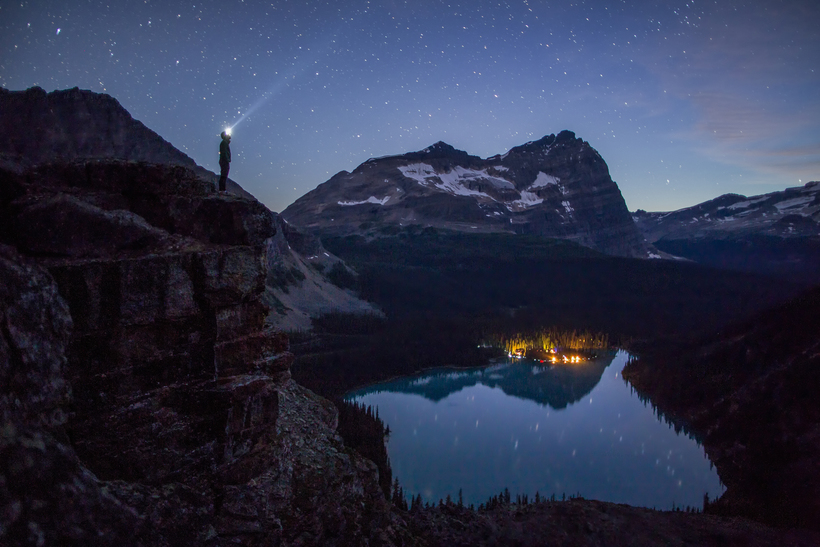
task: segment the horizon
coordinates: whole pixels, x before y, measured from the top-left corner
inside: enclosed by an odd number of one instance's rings
[[[113,9],[98,0],[86,3],[69,0],[43,9],[26,3],[1,7],[2,21],[0,87],[15,91],[38,85],[47,91],[77,87],[111,95],[136,118],[205,168],[216,171],[220,131],[233,128],[231,177],[270,208],[279,211],[338,172],[351,171],[369,158],[405,154],[441,141],[482,159],[507,152],[512,147],[567,129],[588,142],[602,155],[630,210],[667,211],[688,207],[730,192],[747,196],[778,191],[820,179],[820,106],[815,95],[820,76],[820,4],[794,0],[776,4],[703,4],[690,0],[675,6],[643,2],[613,6],[600,0],[578,5],[546,5],[528,0],[515,3],[444,3],[434,0],[372,4],[367,0],[326,0],[321,6],[281,0],[266,6],[229,3],[148,2]]]

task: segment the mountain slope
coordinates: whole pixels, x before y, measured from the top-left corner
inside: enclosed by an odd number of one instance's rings
[[[463,231],[520,233],[571,240],[608,254],[647,257],[650,252],[630,217],[619,189],[610,177],[606,163],[590,145],[568,130],[511,149],[505,154],[482,159],[439,142],[421,151],[401,155],[370,159],[350,173],[343,171],[300,198],[281,213],[284,217],[297,226],[335,235],[365,232],[377,226],[420,224]]]
[[[351,290],[342,288],[330,280],[336,274],[355,276],[338,257],[328,252],[316,237],[302,232],[287,223],[280,215],[274,214],[277,234],[268,242],[267,254],[268,270],[264,300],[271,309],[266,321],[269,325],[287,331],[312,330],[312,319],[333,312],[382,315],[380,310],[374,305],[358,298]]]
[[[820,287],[814,287],[788,302],[694,342],[644,351],[641,358],[628,364],[623,373],[624,378],[665,413],[700,439],[728,489],[713,510],[740,514],[781,526],[803,526],[818,529],[820,513],[820,407],[816,395],[820,385]]]

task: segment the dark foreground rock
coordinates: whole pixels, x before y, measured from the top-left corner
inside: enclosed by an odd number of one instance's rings
[[[44,165],[0,173],[6,199],[2,203],[2,339],[2,405],[0,543],[7,545],[87,545],[360,544],[391,514],[378,484],[376,465],[345,447],[336,433],[336,407],[290,381],[288,341],[282,333],[264,328],[267,307],[260,301],[265,288],[267,240],[275,233],[272,214],[257,201],[213,193],[208,181],[185,167],[101,160]]]
[[[500,546],[535,547],[557,545],[585,547],[632,546],[772,546],[811,546],[820,541],[820,535],[802,530],[777,530],[743,519],[722,518],[709,515],[680,512],[662,512],[623,505],[576,499],[563,502],[546,502],[524,505],[503,505],[487,511],[473,511],[452,505],[423,510],[415,513],[409,529],[423,538],[428,546]]]

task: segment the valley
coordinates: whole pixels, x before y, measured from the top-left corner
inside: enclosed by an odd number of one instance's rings
[[[215,191],[216,177],[132,117],[113,97],[75,89],[50,93],[36,88],[19,92],[0,91],[0,419],[0,543],[12,545],[339,545],[542,545],[544,536],[574,545],[817,545],[818,504],[818,298],[812,275],[815,184],[766,199],[731,198],[720,203],[733,217],[762,204],[784,212],[772,228],[750,234],[784,238],[800,228],[799,269],[779,268],[737,267],[693,254],[689,261],[662,254],[666,240],[693,242],[706,232],[682,232],[685,215],[630,214],[604,160],[587,142],[564,130],[483,160],[440,142],[418,152],[369,160],[350,173],[340,172],[278,216],[230,179],[227,194]],[[385,414],[344,402],[345,394],[386,380],[428,406],[417,415],[472,389],[515,395],[477,408],[502,434],[536,428],[545,412],[575,412],[599,398],[599,387],[617,388],[629,407],[701,442],[727,492],[691,510],[657,511],[616,502],[640,503],[634,497],[597,501],[600,478],[581,497],[554,486],[534,495],[525,476],[500,482],[468,499],[407,504],[412,481],[399,457],[387,458]],[[498,361],[525,337],[546,332],[574,339],[594,335],[600,359],[534,368]],[[621,407],[612,406],[596,417],[600,433]],[[579,426],[574,438],[580,446],[595,436],[591,426]],[[400,420],[390,427],[397,444],[408,432]],[[497,411],[505,405],[516,409],[506,421]],[[620,450],[611,442],[593,460]]]

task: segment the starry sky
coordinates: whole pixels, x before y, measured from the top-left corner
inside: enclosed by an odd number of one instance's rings
[[[731,191],[749,196],[820,180],[820,5],[816,0],[703,1],[377,0],[176,1],[17,0],[0,3],[0,85],[13,91],[37,85],[48,91],[76,86],[113,95],[130,113],[203,166],[218,172],[219,132],[233,125],[231,177],[277,212],[340,170],[351,170],[370,157],[420,150],[439,140],[484,158],[565,128],[574,131],[602,154],[630,209],[661,211],[686,207]]]

